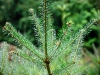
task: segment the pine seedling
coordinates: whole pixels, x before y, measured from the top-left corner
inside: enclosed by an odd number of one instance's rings
[[[72,21],[67,22],[63,29],[62,30],[59,34],[59,38],[56,37],[56,33],[54,29],[53,28],[52,23],[52,19],[50,18],[50,14],[48,10],[48,0],[43,0],[43,5],[42,10],[43,8],[43,13],[41,17],[41,19],[37,18],[37,17],[33,9],[31,7],[29,10],[31,23],[33,24],[33,23],[35,24],[36,36],[37,42],[39,42],[39,46],[37,47],[30,42],[27,38],[20,34],[11,24],[12,23],[6,22],[6,23],[4,27],[3,26],[3,31],[10,35],[18,44],[22,46],[22,49],[17,49],[14,51],[13,52],[13,61],[9,63],[3,60],[7,59],[7,55],[5,59],[6,52],[7,54],[7,49],[0,49],[4,52],[0,55],[2,55],[2,60],[0,60],[0,62],[3,62],[0,65],[1,70],[0,71],[5,75],[42,75],[82,75],[84,71],[85,70],[88,68],[80,65],[81,55],[81,51],[83,39],[84,36],[88,30],[93,24],[97,22],[97,20],[93,20],[83,28],[79,30],[76,34],[73,34],[73,32],[71,29],[72,26],[73,28],[73,24]],[[4,53],[5,55],[2,54]]]

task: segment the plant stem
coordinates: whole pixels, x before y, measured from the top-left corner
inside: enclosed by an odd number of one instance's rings
[[[47,16],[46,4],[46,0],[44,0],[44,34],[45,38],[44,36],[45,40],[45,46],[44,44],[45,48],[45,57],[47,58],[48,57],[47,50],[47,29],[46,25],[47,23],[46,24],[47,20],[46,22],[47,18],[46,14]]]
[[[50,61],[47,57],[47,59],[44,60],[46,61],[44,61],[46,65],[46,68],[48,72],[48,75],[53,75],[51,74],[50,65]]]
[[[46,6],[47,8],[46,4],[46,0],[44,0],[44,35],[45,41],[44,39],[45,43],[44,45],[45,51],[45,58],[44,63],[45,63],[48,74],[49,75],[53,75],[51,74],[50,65],[50,60],[48,59],[47,46],[47,11]]]

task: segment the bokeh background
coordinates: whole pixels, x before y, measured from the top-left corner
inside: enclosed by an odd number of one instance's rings
[[[100,75],[100,0],[51,0],[49,1],[53,4],[50,4],[50,10],[52,14],[53,20],[53,25],[57,32],[58,34],[59,32],[59,31],[62,27],[67,21],[72,20],[74,23],[73,29],[75,32],[81,28],[85,25],[89,23],[92,19],[98,19],[98,24],[92,26],[90,30],[92,30],[92,31],[88,33],[86,37],[84,38],[83,53],[84,58],[83,60],[93,67],[90,72],[87,73],[87,75]],[[2,28],[5,24],[7,22],[11,22],[15,28],[19,31],[25,36],[30,39],[30,41],[36,44],[36,39],[34,42],[34,29],[33,31],[34,26],[31,25],[29,19],[29,14],[28,10],[29,8],[33,8],[38,16],[38,18],[40,13],[41,15],[41,12],[39,6],[41,2],[38,0],[0,0],[0,42],[7,41],[9,43],[14,44],[12,39],[6,35],[2,32]]]

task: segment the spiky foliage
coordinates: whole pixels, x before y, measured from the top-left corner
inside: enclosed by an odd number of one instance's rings
[[[59,36],[61,37],[57,38],[56,35],[55,31],[52,26],[52,19],[50,18],[50,14],[47,7],[48,7],[47,2],[48,2],[47,0],[43,0],[43,11],[41,19],[39,20],[36,15],[33,9],[31,8],[29,9],[30,15],[30,19],[32,24],[35,24],[37,41],[39,42],[39,46],[38,47],[33,45],[33,44],[18,32],[17,31],[9,22],[6,22],[6,24],[3,28],[3,31],[7,33],[13,37],[15,41],[21,45],[22,45],[22,49],[18,49],[16,50],[12,53],[13,61],[9,62],[7,59],[8,56],[6,47],[2,46],[1,52],[2,60],[0,60],[0,62],[2,62],[0,66],[1,70],[0,71],[5,75],[25,75],[79,75],[83,74],[84,70],[88,67],[84,67],[80,65],[81,55],[81,49],[83,37],[88,29],[91,25],[95,23],[98,20],[94,20],[87,25],[82,29],[81,29],[75,34],[73,34],[73,32],[71,29],[73,26],[71,22],[72,21],[67,22],[63,29],[62,30]]]
[[[100,50],[96,48],[97,47],[93,44],[92,44],[94,52],[94,54],[91,53],[87,50],[86,49],[83,53],[85,57],[84,59],[86,59],[84,60],[86,63],[88,63],[89,67],[90,65],[89,71],[87,71],[87,75],[95,75],[93,74],[98,75],[100,74]],[[87,61],[85,61],[86,60],[87,58]]]

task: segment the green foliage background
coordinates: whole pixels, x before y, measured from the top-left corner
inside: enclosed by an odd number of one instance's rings
[[[70,20],[72,20],[74,22],[73,31],[75,31],[75,32],[89,22],[90,22],[91,19],[97,18],[97,16],[99,17],[100,15],[97,14],[97,10],[100,9],[100,4],[99,0],[49,0],[53,2],[53,3],[50,8],[52,13],[52,17],[54,18],[54,23],[53,23],[55,28],[58,33],[61,27],[62,29],[62,25],[66,25],[66,22]],[[34,40],[33,35],[34,37],[34,30],[32,30],[32,27],[29,21],[29,19],[28,14],[29,16],[28,9],[30,8],[34,8],[34,9],[37,13],[38,16],[39,16],[38,14],[42,12],[40,11],[39,7],[40,3],[39,0],[0,0],[0,42],[5,40],[11,43],[12,43],[12,39],[7,40],[9,39],[3,35],[5,33],[2,33],[2,28],[5,24],[7,20],[8,21],[12,23],[16,29],[20,31],[23,35],[29,38],[31,42],[37,43]],[[93,31],[91,32],[90,32],[85,40],[86,41],[84,45],[85,46],[89,48],[91,48],[92,43],[95,43],[96,47],[99,47],[100,41],[99,42],[100,37],[99,33],[100,31],[100,27],[99,25],[97,26],[93,26],[91,30]],[[33,27],[34,29],[34,26]]]
[[[99,8],[99,0],[57,0],[53,1],[55,0],[50,0],[53,4],[52,3],[50,9],[51,9],[53,14],[52,16],[54,19],[54,26],[58,32],[62,26],[62,25],[67,24],[65,23],[69,20],[72,20],[73,21],[75,26],[74,26],[73,30],[77,31],[78,29],[83,27],[83,25],[87,24],[90,20],[96,17],[96,13],[98,8]],[[0,0],[0,41],[5,41],[5,40],[9,42],[13,41],[11,39],[7,40],[3,35],[2,31],[2,27],[3,27],[6,21],[8,21],[12,22],[12,23],[17,29],[18,30],[26,36],[32,41],[34,40],[34,38],[30,38],[34,36],[34,30],[30,30],[32,29],[32,27],[29,22],[28,15],[29,15],[28,10],[30,8],[35,8],[33,9],[37,12],[37,16],[40,12],[41,14],[39,7],[40,3],[39,0],[25,0],[27,1],[19,0]],[[91,47],[91,43],[95,42],[96,44],[100,43],[96,41],[99,39],[98,34],[98,27],[95,26],[91,29],[93,29],[93,32],[91,33],[96,34],[94,36],[91,34],[87,37],[86,41],[89,41],[85,43],[85,46],[90,47]]]

